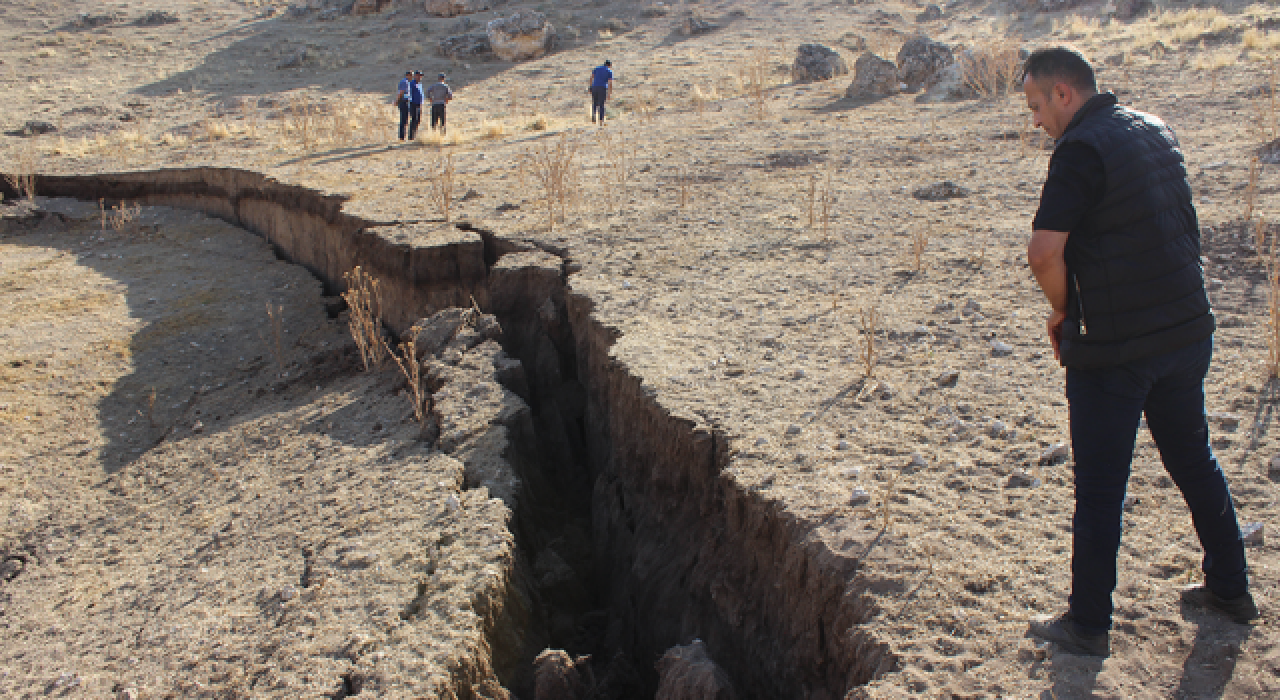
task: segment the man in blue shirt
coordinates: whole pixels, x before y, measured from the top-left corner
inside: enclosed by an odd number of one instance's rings
[[[413,79],[409,86],[409,91],[408,95],[410,119],[408,133],[408,140],[414,140],[422,117],[422,107],[424,100],[424,94],[421,82],[423,74],[419,69],[413,73]]]
[[[399,130],[398,134],[401,141],[405,140],[406,134],[406,129],[410,115],[408,96],[413,75],[413,71],[406,71],[404,76],[399,82],[397,95],[394,101],[400,112]]]
[[[592,123],[597,123],[597,115],[598,113],[599,124],[603,125],[605,118],[605,102],[612,92],[614,76],[611,67],[611,61],[606,60],[602,65],[597,67],[592,71],[589,89],[592,99]]]

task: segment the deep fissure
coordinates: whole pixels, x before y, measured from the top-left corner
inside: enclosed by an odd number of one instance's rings
[[[477,303],[502,322],[504,349],[524,364],[525,386],[510,387],[531,406],[534,434],[522,436],[509,459],[524,480],[513,523],[522,555],[514,580],[533,592],[536,611],[519,647],[494,640],[492,654],[502,680],[527,694],[532,682],[528,661],[544,646],[595,656],[593,668],[628,676],[609,697],[651,697],[657,681],[653,663],[665,649],[700,638],[733,680],[739,696],[834,698],[894,667],[892,654],[861,628],[872,608],[855,566],[824,553],[824,545],[808,538],[806,526],[777,503],[739,489],[723,471],[732,460],[726,436],[668,412],[609,351],[618,334],[594,317],[590,299],[571,290],[573,267],[565,251],[459,224],[460,239],[425,247],[394,243],[380,231],[426,225],[365,221],[342,212],[343,199],[276,182],[255,173],[226,169],[187,169],[149,173],[37,178],[40,194],[161,204],[202,211],[261,234],[287,259],[310,269],[330,290],[339,288],[342,273],[360,264],[388,285],[387,324],[397,332],[432,311]],[[576,572],[568,578],[546,576],[564,565]]]

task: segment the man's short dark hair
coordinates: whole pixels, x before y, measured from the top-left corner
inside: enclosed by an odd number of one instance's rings
[[[1023,70],[1023,80],[1029,77],[1038,83],[1048,82],[1053,83],[1064,82],[1083,92],[1090,93],[1098,92],[1094,71],[1088,61],[1077,51],[1064,47],[1053,47],[1038,50],[1030,54],[1025,63]]]
[[[611,67],[611,62],[610,60],[607,60],[604,62],[604,66],[609,67]]]

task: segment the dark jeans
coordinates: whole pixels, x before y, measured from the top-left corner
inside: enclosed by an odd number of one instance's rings
[[[398,102],[398,107],[400,115],[399,128],[398,136],[400,140],[406,139],[406,130],[410,116],[410,107],[407,99],[403,99]]]
[[[597,113],[599,121],[604,121],[605,117],[605,102],[607,97],[608,91],[607,87],[592,87],[590,90],[592,98],[592,119],[594,122],[597,118]]]
[[[430,114],[431,120],[430,124],[432,129],[436,129],[437,125],[442,134],[445,132],[445,118],[446,104],[432,104]]]
[[[1075,509],[1070,610],[1077,623],[1092,632],[1111,628],[1112,594],[1117,582],[1117,556],[1121,535],[1123,507],[1137,430],[1143,412],[1166,469],[1188,505],[1204,553],[1203,566],[1208,587],[1220,597],[1233,598],[1247,592],[1246,564],[1241,532],[1223,471],[1211,449],[1205,413],[1203,383],[1212,355],[1213,339],[1209,338],[1184,348],[1115,367],[1093,370],[1068,369],[1066,383],[1075,466]]]
[[[408,140],[414,140],[422,118],[422,106],[420,102],[416,104],[411,104],[409,108],[410,118],[408,136]]]

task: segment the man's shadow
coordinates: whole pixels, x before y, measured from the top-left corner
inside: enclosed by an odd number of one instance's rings
[[[1241,650],[1253,631],[1253,626],[1235,624],[1200,611],[1184,611],[1184,618],[1197,626],[1196,636],[1191,650],[1184,662],[1182,675],[1177,688],[1171,695],[1177,698],[1221,698],[1233,676]]]

